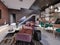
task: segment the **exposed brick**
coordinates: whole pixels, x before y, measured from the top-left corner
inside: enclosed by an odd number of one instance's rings
[[[1,14],[0,25],[5,23],[4,22],[6,19],[7,24],[9,20],[8,15],[8,9],[0,0],[0,6]]]

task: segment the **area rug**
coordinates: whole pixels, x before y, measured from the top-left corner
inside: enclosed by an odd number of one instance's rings
[[[14,38],[14,34],[12,34],[12,37],[9,33],[3,40],[0,44],[1,45],[29,45],[29,43],[18,41],[17,42]],[[44,45],[39,41],[37,41],[32,39],[31,45]]]

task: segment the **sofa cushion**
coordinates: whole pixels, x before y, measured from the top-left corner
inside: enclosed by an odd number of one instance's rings
[[[22,29],[28,29],[33,30],[33,28],[34,27],[30,26],[23,25]]]

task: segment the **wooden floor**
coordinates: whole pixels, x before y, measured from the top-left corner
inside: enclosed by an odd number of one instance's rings
[[[26,44],[22,43],[22,44],[21,43],[21,41],[16,41],[16,42],[15,44],[14,36],[15,34],[13,32],[12,34],[8,34],[3,40],[0,44],[1,45],[29,45],[30,44]],[[42,45],[42,43],[38,42],[40,41],[32,40],[31,45]]]
[[[10,34],[8,34],[3,40],[0,44],[1,45],[12,45],[14,41],[14,33]]]

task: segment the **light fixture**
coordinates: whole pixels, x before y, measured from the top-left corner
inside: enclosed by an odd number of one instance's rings
[[[55,9],[55,13],[56,12],[59,10]]]
[[[53,6],[50,6],[50,9],[53,9]]]

